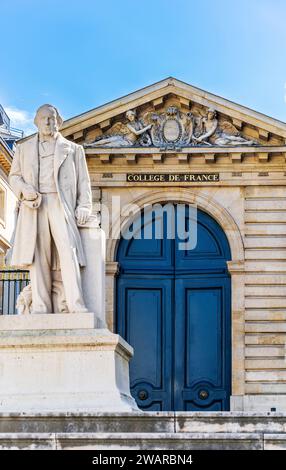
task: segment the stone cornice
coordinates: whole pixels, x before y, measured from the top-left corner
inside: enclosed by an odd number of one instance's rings
[[[194,158],[204,156],[205,163],[215,164],[217,157],[224,156],[228,156],[232,164],[240,163],[248,157],[255,156],[260,164],[267,163],[272,157],[277,156],[282,157],[286,163],[286,146],[257,146],[247,147],[187,147],[179,149],[161,149],[153,147],[147,147],[101,148],[85,148],[86,157],[98,159],[102,164],[110,164],[115,163],[117,158],[125,157],[127,164],[138,164],[138,157],[151,157],[154,163],[164,163],[164,157],[171,156],[176,157],[178,164],[187,164],[190,158]]]
[[[162,149],[154,147],[132,147],[110,148],[86,148],[85,153],[87,156],[109,154],[118,154],[122,155],[127,154],[156,154],[160,153],[169,154],[226,154],[232,153],[236,154],[241,153],[241,154],[274,153],[286,153],[286,145],[284,146],[253,146],[245,147],[247,146],[235,147],[189,147],[170,149]]]

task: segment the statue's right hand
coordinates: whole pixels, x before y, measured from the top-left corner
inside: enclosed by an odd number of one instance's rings
[[[24,199],[29,200],[27,201],[32,201],[36,199],[37,199],[37,192],[31,187],[26,189],[22,190]]]

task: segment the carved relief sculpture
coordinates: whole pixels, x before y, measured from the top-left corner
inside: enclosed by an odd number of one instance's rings
[[[97,138],[94,142],[85,144],[85,147],[114,147],[151,146],[163,148],[172,148],[190,146],[225,146],[256,145],[258,142],[243,137],[237,129],[231,122],[224,119],[218,119],[216,110],[209,108],[206,113],[196,115],[191,112],[183,112],[177,106],[171,105],[162,113],[151,111],[145,112],[141,118],[137,118],[136,111],[127,111],[126,116],[127,122],[117,122],[109,129],[105,135]]]
[[[136,112],[132,110],[126,112],[126,117],[128,121],[126,124],[121,122],[115,123],[108,132],[106,136],[98,138],[97,140],[90,144],[85,144],[85,147],[127,147],[132,146],[136,143],[138,145],[147,146],[151,145],[151,141],[150,137],[146,132],[153,126],[150,124],[146,126],[139,120],[136,117]]]
[[[224,120],[219,123],[216,112],[213,108],[209,108],[205,117],[203,117],[200,126],[202,133],[198,137],[194,136],[193,140],[199,144],[204,143],[221,146],[225,146],[254,145],[258,143],[253,140],[248,140],[242,137],[239,132],[233,124],[228,121]]]
[[[28,285],[23,288],[21,292],[17,298],[16,304],[16,308],[18,312],[18,314],[30,314],[32,310],[32,290],[30,282]]]
[[[143,116],[143,120],[151,124],[150,132],[152,144],[155,146],[162,147],[170,145],[183,146],[189,145],[192,140],[194,123],[194,119],[192,113],[182,113],[176,106],[171,106],[167,108],[166,112],[160,114],[152,112],[147,113]]]

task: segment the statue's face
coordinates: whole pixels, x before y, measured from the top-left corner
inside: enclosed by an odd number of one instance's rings
[[[127,117],[130,122],[133,122],[135,119],[135,114],[132,112],[127,112]]]
[[[39,111],[37,118],[37,125],[40,133],[44,136],[53,136],[58,131],[58,127],[56,111],[52,108],[48,107],[45,107]]]

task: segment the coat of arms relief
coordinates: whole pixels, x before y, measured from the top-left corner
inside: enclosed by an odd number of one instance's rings
[[[110,127],[104,135],[96,138],[93,142],[85,144],[85,147],[97,148],[104,147],[143,147],[176,148],[191,146],[245,146],[258,145],[259,142],[244,137],[240,131],[228,120],[219,117],[217,111],[213,108],[194,113],[191,111],[187,112],[183,111],[177,106],[171,105],[161,112],[149,111],[140,114],[135,110],[130,110],[126,112],[124,120],[117,122]]]

